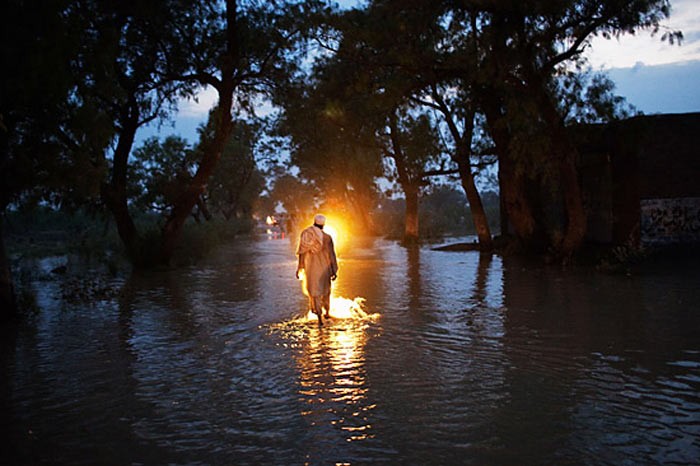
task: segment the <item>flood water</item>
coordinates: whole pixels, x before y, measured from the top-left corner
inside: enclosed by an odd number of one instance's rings
[[[632,276],[603,274],[586,269],[535,266],[519,261],[469,252],[438,252],[426,247],[409,251],[385,240],[366,240],[341,253],[335,295],[350,298],[363,297],[371,319],[336,320],[322,327],[299,319],[307,305],[294,276],[295,258],[288,240],[244,240],[219,250],[208,261],[195,267],[137,275],[117,280],[118,296],[70,304],[61,299],[60,283],[45,279],[34,283],[40,309],[14,336],[3,339],[1,390],[4,464],[201,464],[224,465],[253,464],[596,464],[700,464],[700,268],[649,270]]]

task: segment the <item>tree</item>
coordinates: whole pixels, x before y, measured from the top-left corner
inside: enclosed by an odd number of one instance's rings
[[[137,130],[150,122],[165,118],[179,97],[191,94],[193,87],[191,83],[174,79],[168,75],[173,70],[184,70],[188,61],[179,30],[186,26],[200,10],[197,4],[176,0],[129,3],[107,0],[93,0],[85,2],[73,2],[64,14],[66,21],[72,21],[82,26],[78,53],[72,58],[75,87],[71,101],[76,107],[97,120],[105,121],[104,137],[113,144],[113,150],[92,144],[90,155],[94,165],[107,171],[107,177],[101,177],[100,199],[115,218],[116,226],[131,261],[138,268],[151,262],[150,248],[145,246],[130,212],[128,186],[129,160]],[[70,154],[78,153],[84,145],[83,141],[101,134],[90,125],[72,125],[61,130],[61,138]]]
[[[436,238],[448,234],[464,234],[469,224],[466,212],[467,199],[464,193],[456,185],[439,184],[430,187],[424,198],[421,207],[421,216],[423,220],[421,224],[424,236]]]
[[[388,140],[381,145],[387,158],[393,161],[396,171],[396,177],[403,191],[406,200],[404,238],[404,242],[409,244],[419,242],[419,195],[422,188],[430,183],[427,178],[431,175],[444,174],[443,170],[428,171],[427,167],[438,160],[442,153],[439,146],[437,134],[428,117],[424,114],[413,117],[405,113],[400,114],[398,110],[388,115],[387,132],[383,139]]]
[[[154,137],[147,140],[134,151],[134,161],[131,165],[129,191],[133,205],[137,210],[147,212],[167,212],[172,209],[182,186],[188,183],[194,174],[197,160],[201,159],[200,152],[208,150],[208,145],[214,136],[211,118],[208,123],[199,128],[200,142],[194,147],[190,147],[186,140],[176,136],[170,136],[161,141]],[[236,126],[222,154],[221,160],[206,189],[196,203],[196,208],[192,214],[195,220],[199,222],[202,215],[206,220],[211,220],[215,214],[220,214],[225,220],[252,216],[253,203],[262,190],[264,181],[254,158],[254,147],[258,133],[257,126],[241,120]]]
[[[437,84],[431,84],[430,89],[429,99],[417,99],[421,104],[435,109],[441,114],[452,141],[450,153],[452,161],[456,164],[462,187],[468,200],[473,222],[476,229],[481,251],[489,251],[493,248],[492,237],[488,219],[479,193],[476,186],[475,177],[478,167],[471,161],[474,155],[475,123],[477,119],[476,108],[469,94],[459,87],[441,91]],[[483,144],[483,137],[477,142]]]
[[[314,80],[293,83],[277,95],[277,102],[286,109],[278,122],[278,133],[290,135],[290,150],[291,162],[299,168],[301,176],[307,180],[311,180],[328,207],[351,216],[354,220],[354,225],[358,232],[373,232],[373,227],[370,214],[375,202],[377,193],[375,179],[382,174],[381,153],[375,142],[372,126],[366,121],[356,118],[357,114],[347,110],[347,101],[342,95],[326,89],[323,85],[342,86],[342,77],[326,78],[323,74],[334,71],[317,69]]]
[[[397,172],[397,178],[406,196],[406,238],[415,239],[418,232],[417,195],[420,186],[426,184],[429,176],[458,173],[470,201],[472,215],[478,228],[481,247],[486,250],[491,249],[491,234],[474,180],[477,168],[472,162],[474,138],[475,102],[470,96],[468,82],[454,78],[448,79],[435,72],[445,65],[436,66],[436,62],[441,61],[440,42],[446,34],[438,23],[431,23],[436,7],[425,4],[406,6],[395,2],[374,2],[364,11],[349,11],[334,23],[342,36],[332,58],[322,63],[325,68],[336,67],[331,76],[343,76],[344,89],[331,95],[351,97],[350,105],[347,99],[341,99],[347,111],[362,115],[356,117],[368,124],[376,125],[377,143],[388,158],[392,159]],[[415,115],[432,112],[424,121],[429,122],[437,135],[439,126],[446,127],[447,136],[441,143],[452,162],[451,167],[445,168],[444,154],[429,150],[419,155],[414,152],[409,160],[399,142],[408,138],[400,135],[399,125],[390,123],[398,121],[393,115],[401,108],[411,108],[407,113]],[[407,38],[397,44],[396,36]],[[355,102],[364,102],[364,109]],[[412,138],[412,143],[416,143],[418,138]]]
[[[252,102],[257,96],[269,93],[276,83],[284,82],[295,69],[292,58],[305,33],[312,25],[308,19],[321,6],[316,2],[238,2],[234,0],[226,0],[222,11],[218,11],[218,4],[206,3],[202,21],[182,32],[192,60],[187,73],[178,75],[178,79],[211,86],[217,91],[219,98],[213,126],[213,135],[202,155],[192,179],[179,195],[172,209],[167,216],[162,231],[162,244],[160,250],[160,262],[167,262],[171,256],[185,220],[205,190],[208,182],[222,156],[234,127],[234,113],[246,108],[250,111]]]
[[[384,23],[384,39],[371,43],[379,50],[373,55],[387,67],[402,70],[404,74],[419,77],[427,83],[447,83],[459,80],[459,87],[469,92],[469,99],[486,117],[487,125],[498,155],[502,195],[509,220],[519,238],[528,248],[554,252],[565,260],[579,247],[585,233],[585,217],[578,180],[576,148],[573,144],[560,106],[557,80],[568,64],[579,58],[595,33],[611,36],[643,29],[657,30],[660,20],[669,14],[669,2],[664,0],[598,2],[587,0],[505,2],[493,1],[472,3],[444,2],[407,3],[394,0],[375,0],[366,7],[367,14]],[[553,191],[561,201],[566,216],[561,233],[548,231],[543,212],[544,201]],[[666,39],[679,39],[678,33],[666,33]],[[362,42],[357,48],[366,48]]]
[[[384,156],[385,176],[398,182],[406,198],[404,238],[406,242],[417,242],[419,231],[418,200],[421,189],[429,183],[429,177],[452,172],[438,167],[444,165],[443,154],[439,146],[437,133],[429,116],[412,104],[409,97],[419,83],[404,74],[399,74],[376,58],[378,49],[372,43],[381,33],[375,29],[384,27],[371,16],[355,10],[328,19],[330,30],[322,40],[324,51],[330,51],[323,59],[319,60],[309,76],[294,88],[281,101],[286,111],[286,120],[282,130],[290,133],[298,150],[293,151],[293,159],[299,164],[305,176],[325,186],[351,186],[350,199],[359,199],[357,186],[372,187],[362,191],[376,191],[375,179],[381,175],[381,161]],[[370,210],[365,200],[359,210],[366,213]],[[315,118],[313,125],[306,127],[309,115]],[[337,154],[337,159],[330,163],[330,154]],[[350,173],[360,175],[351,180],[347,177]],[[327,43],[325,37],[332,37]]]
[[[283,207],[287,214],[287,221],[286,230],[291,231],[296,229],[300,222],[313,216],[316,205],[317,192],[314,187],[301,181],[300,179],[288,173],[284,173],[276,178],[271,191],[270,198],[275,205],[279,203]]]
[[[169,262],[183,226],[195,206],[203,209],[202,197],[231,136],[237,114],[250,106],[250,102],[280,79],[291,65],[285,64],[301,35],[304,25],[302,13],[314,8],[315,4],[286,2],[282,4],[228,1],[224,3],[163,1],[135,3],[99,1],[76,4],[75,14],[82,18],[91,18],[84,42],[84,60],[80,61],[85,79],[79,94],[83,100],[102,102],[107,113],[115,123],[116,145],[109,161],[112,176],[102,186],[102,199],[114,216],[120,236],[133,263],[138,267]],[[165,116],[177,97],[191,94],[197,86],[213,86],[220,96],[212,122],[212,136],[196,151],[185,176],[178,176],[178,183],[167,184],[170,191],[157,246],[147,245],[135,225],[129,206],[128,183],[129,159],[137,129],[147,123]]]
[[[234,130],[224,150],[218,167],[211,179],[206,190],[206,203],[211,211],[220,213],[227,220],[244,217],[249,218],[252,214],[254,203],[264,188],[264,181],[262,173],[258,169],[254,153],[257,140],[260,136],[260,131],[258,127],[245,121],[239,121]]]
[[[584,0],[570,0],[565,2],[532,2],[528,4],[501,5],[485,13],[486,22],[479,34],[479,44],[483,51],[482,68],[490,78],[481,95],[486,96],[485,106],[490,108],[490,126],[501,132],[505,132],[505,121],[509,126],[509,141],[501,141],[499,154],[511,168],[506,167],[506,178],[523,188],[528,184],[517,181],[519,171],[530,173],[530,181],[546,187],[539,192],[558,192],[566,215],[561,234],[547,234],[544,244],[565,261],[579,248],[586,230],[585,215],[578,178],[577,163],[578,155],[566,125],[565,113],[559,103],[563,99],[557,82],[573,61],[581,59],[581,54],[593,35],[600,34],[608,37],[641,29],[657,30],[659,21],[669,14],[669,3],[663,0],[599,2]],[[533,231],[542,230],[541,206],[531,203],[530,212],[535,214]],[[518,202],[527,203],[526,192],[520,191],[514,199],[506,200],[506,207],[517,207]],[[517,150],[518,144],[526,140],[530,142],[523,151]],[[671,33],[667,38],[678,37],[676,33]]]
[[[194,151],[185,139],[177,136],[168,136],[162,142],[156,137],[149,138],[133,152],[133,161],[130,166],[127,192],[130,203],[136,211],[162,213],[171,209],[182,185],[186,183],[191,178],[196,158]]]
[[[69,7],[71,2],[58,0],[44,3],[40,9],[28,8],[24,2],[11,0],[4,4],[3,40],[0,46],[2,57],[2,85],[0,89],[0,219],[10,206],[41,201],[54,203],[62,199],[69,205],[77,195],[98,189],[93,180],[99,180],[99,167],[93,167],[87,149],[72,155],[67,152],[56,129],[82,121],[85,114],[78,111],[71,97],[75,88],[71,66],[71,58],[77,55],[80,27],[72,22],[65,22],[63,14]],[[0,320],[11,317],[16,311],[10,268],[5,251],[0,220]],[[94,146],[105,147],[109,139],[97,134],[92,138],[83,140],[83,148]],[[98,134],[103,128],[103,122],[98,118],[90,121]],[[67,189],[64,180],[72,182],[72,189]],[[61,199],[51,195],[59,190],[62,194]]]

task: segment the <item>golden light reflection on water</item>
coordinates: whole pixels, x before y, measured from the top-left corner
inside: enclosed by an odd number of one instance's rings
[[[333,296],[331,306],[331,315],[335,317],[325,321],[324,326],[319,326],[316,315],[308,315],[273,326],[282,331],[284,339],[290,342],[288,346],[295,349],[294,357],[299,373],[299,395],[304,407],[301,414],[313,426],[329,426],[338,432],[346,442],[358,441],[373,437],[370,413],[376,406],[367,402],[367,386],[365,364],[365,349],[368,329],[378,318],[379,314],[366,312],[363,298],[351,299]]]
[[[379,314],[369,314],[365,311],[364,306],[365,299],[361,297],[357,297],[353,299],[332,296],[330,304],[330,315],[332,319],[339,319],[366,320],[370,321],[377,318]],[[310,309],[306,315],[306,321],[319,321],[316,315]]]

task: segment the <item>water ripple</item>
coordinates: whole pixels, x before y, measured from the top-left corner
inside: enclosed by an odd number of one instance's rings
[[[584,271],[541,268],[475,253],[444,253],[423,248],[405,249],[386,241],[364,244],[342,255],[336,290],[342,296],[363,296],[378,318],[335,320],[321,327],[304,319],[306,302],[294,277],[293,247],[289,242],[243,240],[224,249],[205,266],[133,276],[124,284],[118,298],[98,303],[62,303],[59,286],[44,282],[37,284],[40,313],[11,341],[2,361],[8,437],[17,460],[7,464],[377,464],[699,464],[700,456],[700,316],[685,303],[700,302],[697,271],[642,277],[601,276]]]

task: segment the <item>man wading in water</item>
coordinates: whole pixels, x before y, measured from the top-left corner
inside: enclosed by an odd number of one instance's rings
[[[318,316],[319,324],[322,325],[323,308],[325,310],[325,317],[329,319],[331,286],[331,281],[337,278],[338,265],[331,236],[323,232],[326,218],[321,214],[314,216],[314,224],[301,232],[297,253],[299,258],[296,274],[298,280],[300,272],[304,269],[305,277],[304,285],[306,294],[309,298],[309,305],[312,311]]]

